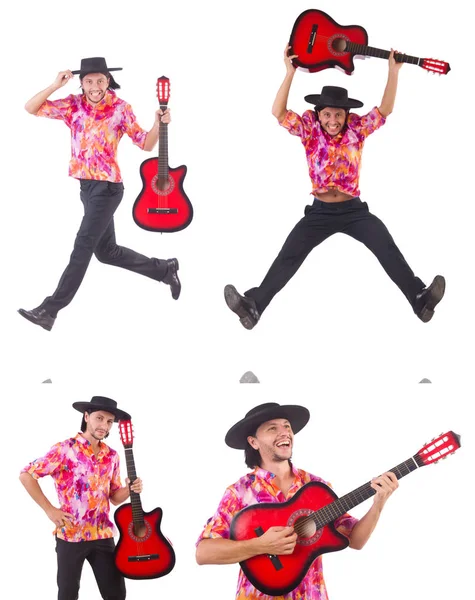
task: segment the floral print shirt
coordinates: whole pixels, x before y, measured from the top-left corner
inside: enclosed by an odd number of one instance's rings
[[[53,478],[61,510],[71,514],[73,525],[58,528],[53,532],[58,538],[70,542],[77,542],[111,538],[117,532],[109,517],[110,504],[109,499],[121,486],[118,453],[100,441],[100,450],[97,456],[93,452],[91,444],[80,432],[75,437],[56,444],[52,447],[44,457],[36,459],[24,468],[21,472],[27,472],[36,479],[50,474]]]
[[[305,148],[309,170],[309,174],[312,181],[312,194],[324,193],[335,188],[340,191],[355,197],[360,196],[359,183],[359,174],[363,147],[366,137],[375,131],[385,123],[386,119],[382,116],[376,106],[368,114],[361,116],[349,112],[345,128],[335,137],[330,136],[321,126],[314,110],[307,110],[302,117],[289,109],[281,125],[293,135],[299,136]]]
[[[261,468],[257,468],[227,488],[215,514],[208,521],[198,540],[197,545],[202,539],[213,538],[230,538],[230,528],[233,517],[242,509],[252,504],[264,502],[283,502],[289,500],[302,486],[311,481],[316,481],[330,485],[320,478],[292,466],[295,479],[288,493],[287,497],[273,484],[274,474]],[[328,600],[322,569],[322,556],[315,559],[301,583],[291,592],[283,596],[271,596],[264,594],[255,588],[240,569],[238,579],[236,600]],[[336,519],[334,524],[338,531],[348,537],[358,520],[346,514]]]
[[[46,100],[41,106],[36,115],[64,121],[71,131],[71,160],[69,166],[69,175],[74,178],[118,182],[122,181],[121,175],[116,156],[118,144],[124,133],[128,135],[136,145],[143,149],[147,135],[146,131],[137,124],[135,116],[130,105],[117,97],[114,91],[108,89],[103,99],[95,107],[88,103],[84,95],[70,95],[66,98],[52,101]]]

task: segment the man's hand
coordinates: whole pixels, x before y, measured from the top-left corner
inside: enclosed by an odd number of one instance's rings
[[[371,480],[371,487],[376,490],[376,494],[374,498],[374,504],[382,508],[390,496],[399,486],[398,481],[394,473],[390,472],[387,472],[382,475],[378,477]]]
[[[284,61],[286,68],[288,74],[294,74],[296,70],[292,63],[292,59],[298,57],[298,55],[294,54],[289,55],[290,47],[290,45],[287,45],[284,52]]]
[[[171,115],[169,109],[167,108],[164,112],[162,109],[158,109],[155,114],[155,124],[159,124],[161,122],[165,124],[169,124],[171,121]]]
[[[258,539],[262,544],[262,554],[281,555],[292,554],[296,545],[297,535],[292,527],[287,527],[275,526],[270,528]]]
[[[129,479],[127,477],[126,479],[126,484],[129,488],[130,490],[139,494],[143,491],[143,486],[142,479],[138,478],[131,484]]]
[[[71,526],[73,525],[72,521],[73,515],[54,507],[52,507],[46,511],[48,518],[58,527]]]
[[[70,70],[65,70],[67,71],[63,71],[59,72],[54,82],[53,83],[53,87],[54,85],[55,89],[59,89],[68,83],[68,81],[75,77],[74,76],[73,74]]]
[[[403,62],[396,62],[395,58],[394,57],[395,52],[394,49],[391,49],[389,59],[388,57],[389,68],[389,72],[391,73],[395,73],[397,74],[401,68],[403,64]]]

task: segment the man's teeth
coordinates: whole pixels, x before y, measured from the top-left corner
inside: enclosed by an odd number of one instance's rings
[[[286,441],[285,442],[281,442],[277,444],[278,447],[285,446],[290,446],[290,442]]]

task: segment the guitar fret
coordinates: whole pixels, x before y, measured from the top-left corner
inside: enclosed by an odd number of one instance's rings
[[[390,55],[389,51],[380,49],[351,42],[346,42],[346,50],[354,54],[366,56],[372,56],[380,58],[388,59]],[[412,64],[419,65],[421,60],[420,58],[400,53],[396,53],[397,61],[404,62]]]
[[[132,490],[130,490],[130,500],[131,504],[132,514],[134,525],[139,525],[143,524],[144,520],[143,511],[141,503],[140,495]],[[127,472],[128,477],[131,483],[137,479],[136,471],[135,466],[133,455],[132,448],[125,448],[125,452]]]
[[[316,524],[317,528],[319,529],[330,523],[367,499],[376,494],[376,490],[371,487],[371,482],[367,482],[366,484],[339,498],[332,503],[321,508],[310,515]],[[423,464],[417,465],[417,457],[412,457],[390,470],[395,474],[397,479],[400,479],[416,469]]]

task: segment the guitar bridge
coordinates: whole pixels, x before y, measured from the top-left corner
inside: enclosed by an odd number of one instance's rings
[[[314,24],[311,31],[307,48],[307,53],[311,54],[313,50],[314,45],[317,32],[318,26],[317,24]]]
[[[128,562],[146,562],[159,559],[159,555],[157,554],[146,554],[148,555],[128,556]]]
[[[178,213],[178,209],[176,208],[148,208],[147,211],[148,214],[176,214]]]

